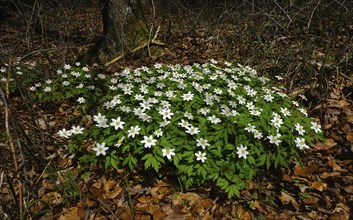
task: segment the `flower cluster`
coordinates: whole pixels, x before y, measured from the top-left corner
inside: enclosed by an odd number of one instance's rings
[[[99,162],[98,157],[104,156],[106,166],[118,167],[126,166],[132,169],[143,161],[145,169],[152,168],[157,171],[167,163],[173,163],[186,187],[208,181],[213,181],[230,196],[238,195],[240,189],[246,186],[246,182],[255,176],[257,168],[263,166],[287,166],[290,159],[298,158],[301,150],[308,148],[312,142],[322,137],[322,131],[318,123],[307,117],[307,112],[287,96],[281,88],[275,86],[271,80],[257,75],[256,71],[249,67],[227,63],[219,67],[216,61],[203,64],[195,64],[191,66],[157,64],[151,68],[143,67],[133,70],[127,69],[108,77],[99,74],[95,76],[105,81],[106,92],[96,101],[97,113],[86,118],[93,118],[93,124],[85,129],[95,142],[92,156],[81,158],[87,162]],[[65,81],[70,75],[72,79],[90,76],[89,71],[73,71],[69,65],[60,74],[62,87],[74,84],[83,89],[91,85],[81,85],[74,80]],[[74,127],[69,131],[62,129],[58,133],[61,137],[73,139],[72,134],[79,134],[81,128]],[[75,102],[84,105],[89,97],[76,93]],[[93,150],[88,148],[88,152]]]

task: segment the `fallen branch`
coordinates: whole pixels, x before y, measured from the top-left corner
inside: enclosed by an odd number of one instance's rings
[[[149,48],[151,45],[164,46],[165,44],[157,40],[156,39],[160,30],[160,26],[159,25],[154,36],[151,40],[148,40],[140,45],[131,50],[127,51],[129,52],[127,53],[124,53],[116,57],[110,61],[104,64],[105,68],[106,67],[116,62],[124,57],[125,55],[126,54],[136,53],[138,51],[143,49],[147,47]]]

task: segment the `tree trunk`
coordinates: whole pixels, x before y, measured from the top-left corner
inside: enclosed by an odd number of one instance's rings
[[[142,40],[148,39],[148,34],[142,9],[141,0],[100,0],[103,23],[103,34],[96,44],[88,53],[84,60],[87,62],[97,62],[101,63],[106,62],[115,57],[128,54],[126,53],[132,49],[138,46]]]

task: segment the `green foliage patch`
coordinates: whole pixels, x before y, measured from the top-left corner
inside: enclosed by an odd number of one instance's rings
[[[301,151],[307,149],[313,142],[323,138],[323,133],[318,123],[311,119],[297,101],[292,100],[284,91],[267,78],[258,76],[255,70],[248,67],[225,62],[222,66],[213,60],[208,63],[182,66],[176,65],[155,64],[152,68],[143,67],[133,70],[129,69],[107,76],[85,68],[65,66],[63,71],[59,71],[57,78],[32,88],[35,98],[50,100],[71,99],[76,108],[82,111],[82,119],[80,124],[59,130],[57,134],[68,142],[68,152],[73,153],[80,153],[80,162],[92,164],[103,163],[105,168],[126,169],[133,171],[138,167],[148,170],[153,170],[163,176],[162,168],[173,167],[183,185],[187,188],[193,185],[201,185],[205,183],[215,183],[219,188],[227,193],[229,198],[240,195],[240,191],[247,186],[248,181],[254,178],[259,167],[287,167],[292,160],[298,159]]]

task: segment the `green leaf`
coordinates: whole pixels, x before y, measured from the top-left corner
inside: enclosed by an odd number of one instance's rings
[[[222,158],[222,153],[217,149],[210,149],[209,152],[217,157]]]
[[[146,155],[142,157],[142,160],[146,160],[153,157],[154,156],[150,153],[146,154],[144,154]]]
[[[115,159],[111,157],[110,162],[112,167],[115,167],[113,168],[118,169],[117,159],[116,161]]]
[[[197,174],[202,176],[205,181],[207,173],[207,172],[205,168],[202,166],[200,166],[197,170]]]
[[[233,185],[229,185],[225,190],[228,194],[228,199],[232,198],[234,196],[238,196],[239,198],[240,194],[239,189],[237,185],[235,184],[231,184]]]
[[[232,151],[235,150],[235,145],[229,144],[229,143],[225,145],[225,149],[228,150]]]
[[[259,167],[264,165],[266,161],[266,154],[262,154],[258,159],[257,167],[258,166]]]
[[[252,156],[248,156],[247,159],[248,160],[250,164],[256,164],[255,160]]]
[[[218,186],[223,190],[225,190],[229,185],[229,181],[223,178],[219,178],[218,180],[217,178],[217,184],[216,182],[217,186]]]

